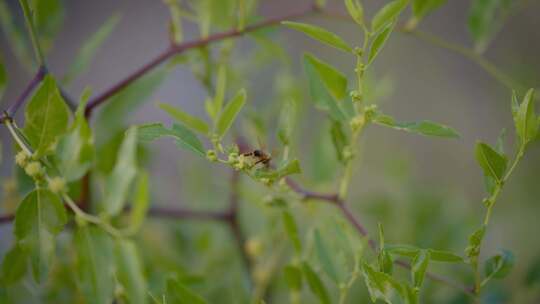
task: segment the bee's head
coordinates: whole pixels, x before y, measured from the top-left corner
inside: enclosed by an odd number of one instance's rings
[[[263,152],[260,150],[254,150],[253,155],[256,157],[261,157],[263,156]]]

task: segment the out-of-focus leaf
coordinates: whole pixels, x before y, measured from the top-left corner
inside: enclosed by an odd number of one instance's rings
[[[284,269],[284,276],[286,281],[289,288],[290,289],[294,291],[298,291],[302,289],[302,272],[300,268],[294,265],[286,265]]]
[[[330,255],[324,242],[319,231],[320,230],[315,230],[315,250],[320,263],[321,263],[323,269],[336,284],[340,283],[339,282],[338,273],[334,264],[333,258],[336,258]]]
[[[415,257],[412,262],[411,272],[413,284],[415,289],[419,290],[423,282],[427,269],[430,259],[430,252],[427,250],[420,250]]]
[[[331,302],[330,298],[324,284],[317,274],[311,267],[307,262],[302,262],[302,270],[305,278],[311,291],[315,294],[321,303],[326,304],[330,304]]]
[[[170,278],[167,281],[167,303],[176,304],[203,304],[207,303],[203,298],[183,285],[180,281]]]
[[[132,116],[133,112],[154,93],[154,91],[158,88],[169,73],[170,69],[165,66],[143,76],[109,99],[103,106],[98,115],[95,123],[96,127],[95,133],[96,135],[96,141],[100,144],[108,140],[123,129],[126,123],[126,119]]]
[[[64,17],[64,8],[63,3],[59,0],[34,0],[30,2],[35,26],[38,33],[40,44],[45,50],[51,49],[53,41],[62,26]]]
[[[128,240],[119,239],[115,241],[116,275],[118,281],[124,289],[128,303],[135,304],[142,304],[147,303],[147,286],[143,272],[143,266],[135,245],[132,241]]]
[[[63,79],[63,83],[67,83],[87,69],[96,53],[104,42],[112,32],[120,20],[120,16],[116,14],[108,18],[91,37],[88,38],[81,47]]]
[[[67,221],[67,215],[64,207],[59,198],[48,190],[39,189],[33,191],[26,196],[17,209],[15,218],[14,233],[20,246],[27,251],[30,257],[34,279],[38,282],[43,282],[47,276],[48,270],[52,262],[54,256],[55,240],[55,236],[61,232]]]
[[[297,159],[293,159],[280,166],[277,170],[268,171],[265,169],[258,170],[253,174],[257,178],[266,178],[278,180],[289,175],[301,173],[301,169],[299,161]]]
[[[473,0],[471,6],[468,21],[468,28],[474,40],[477,50],[483,51],[492,38],[495,33],[499,31],[507,14],[509,13],[512,2],[511,0]]]
[[[285,211],[283,213],[283,221],[285,229],[290,239],[297,254],[297,255],[301,255],[302,251],[302,245],[300,240],[296,223],[293,217],[289,212]]]
[[[176,139],[176,143],[178,147],[189,150],[200,156],[204,156],[205,154],[204,147],[195,134],[185,127],[181,125],[177,124],[173,125],[172,129],[168,129],[160,123],[149,123],[151,124],[142,125],[138,127],[138,139],[142,141],[152,141],[165,136],[172,137]]]
[[[364,24],[364,10],[362,4],[357,0],[345,0],[345,2],[346,8],[349,14],[353,19],[354,21],[360,25]]]
[[[216,130],[217,135],[221,138],[224,136],[235,120],[237,115],[245,104],[246,96],[246,92],[242,88],[236,95],[232,100],[228,102],[223,110],[220,114],[216,124]]]
[[[329,115],[335,120],[341,121],[345,121],[346,119],[344,114],[338,106],[336,102],[329,92],[321,78],[315,67],[312,63],[308,56],[304,56],[304,66],[305,72],[308,78],[309,88],[311,97],[317,108],[318,108],[324,111],[328,111]]]
[[[84,116],[84,108],[88,100],[84,96],[78,106],[78,107],[73,124],[67,134],[60,139],[56,148],[56,155],[59,159],[57,166],[63,178],[70,182],[78,179],[83,176],[92,165],[95,155],[92,132]]]
[[[475,148],[475,156],[477,161],[483,170],[485,175],[493,178],[499,182],[503,180],[507,165],[507,158],[501,155],[488,145],[484,143],[478,142]]]
[[[379,114],[373,118],[373,122],[378,124],[383,125],[399,130],[403,130],[408,132],[415,133],[428,136],[433,136],[451,138],[460,138],[459,133],[453,129],[447,126],[430,121],[426,120],[418,122],[400,122],[402,123],[395,122],[393,118],[387,115]]]
[[[28,259],[28,254],[27,250],[24,250],[19,244],[15,244],[5,255],[3,260],[2,267],[0,275],[0,282],[7,284],[11,284],[16,282],[20,280],[25,274],[27,269]]]
[[[304,56],[305,60],[313,66],[319,77],[330,94],[337,100],[341,100],[346,97],[347,91],[347,79],[344,74],[340,72],[335,68],[310,54],[305,54]]]
[[[4,32],[6,39],[7,37],[9,47],[12,48],[13,52],[21,63],[27,68],[30,69],[32,64],[32,55],[28,44],[26,40],[24,28],[17,26],[18,22],[16,22],[6,0],[0,0],[0,29]]]
[[[465,251],[466,256],[470,258],[474,258],[478,257],[481,243],[485,234],[485,230],[486,228],[483,224],[482,226],[471,234],[468,239],[468,245]]]
[[[539,127],[539,123],[536,116],[534,106],[534,89],[529,89],[526,94],[521,104],[516,108],[515,93],[513,98],[514,110],[514,118],[515,126],[517,134],[520,139],[521,145],[524,146],[536,137]]]
[[[25,125],[24,132],[35,152],[36,156],[40,157],[46,154],[54,146],[57,141],[68,129],[69,117],[69,110],[61,96],[53,76],[46,76],[42,83],[26,107],[25,112]]]
[[[320,27],[308,24],[296,22],[284,21],[282,24],[296,30],[304,33],[312,38],[331,46],[346,52],[352,53],[352,49],[342,38],[335,34],[327,30]]]
[[[389,23],[382,31],[376,34],[374,38],[369,51],[368,60],[368,65],[371,64],[385,44],[393,30],[395,24],[393,23]]]
[[[173,106],[168,104],[163,103],[159,103],[158,106],[172,117],[186,126],[190,128],[195,131],[199,132],[207,136],[209,132],[209,127],[207,123],[201,119],[197,117],[193,116],[186,112],[185,112],[179,108]]]
[[[402,256],[413,258],[417,255],[420,250],[420,248],[414,246],[408,245],[393,244],[389,244],[385,246],[385,248],[389,253]]]
[[[372,20],[371,24],[371,28],[374,33],[378,32],[382,29],[388,24],[394,21],[398,17],[401,12],[406,6],[408,4],[408,0],[394,0],[381,8],[375,15]]]
[[[513,267],[515,262],[515,258],[511,251],[505,250],[500,250],[502,251],[498,254],[489,258],[485,263],[484,273],[485,271],[486,280],[493,278],[500,279],[506,277],[510,272]]]
[[[114,283],[114,262],[113,243],[109,235],[99,228],[94,226],[85,226],[77,229],[74,236],[74,243],[77,259],[77,266],[75,269],[80,284],[79,285],[87,303],[94,304],[111,303],[113,299]]]
[[[225,65],[220,65],[217,75],[216,86],[216,90],[215,95],[213,99],[208,100],[207,108],[207,112],[210,118],[214,121],[218,120],[218,116],[222,109],[226,91],[227,77],[227,70]]]
[[[539,283],[540,281],[540,259],[537,257],[528,268],[527,273],[525,278],[525,282],[526,286],[530,287],[535,285]]]
[[[346,160],[344,157],[344,149],[348,144],[348,139],[346,135],[343,130],[342,125],[339,121],[333,121],[330,131],[333,144],[336,152],[337,158],[340,161],[344,163]]]
[[[284,103],[279,117],[278,138],[283,145],[289,145],[291,136],[294,128],[297,109],[297,103],[295,99],[287,99]]]
[[[412,4],[412,8],[413,14],[415,18],[420,19],[424,18],[425,16],[438,8],[447,2],[447,0],[414,0]]]
[[[143,223],[146,216],[149,204],[149,190],[148,173],[140,169],[136,188],[135,195],[134,197],[132,207],[130,214],[130,229],[133,231],[138,231]]]
[[[383,272],[376,271],[374,268],[364,262],[362,265],[362,273],[370,295],[372,302],[374,302],[378,299],[385,301],[387,303],[392,303],[391,300],[393,294],[396,293],[401,294],[401,285],[389,275]]]
[[[437,250],[433,249],[428,249],[429,254],[430,258],[430,261],[439,262],[457,263],[464,262],[463,257],[460,256],[448,251]]]
[[[127,132],[118,153],[116,163],[113,170],[109,176],[108,175],[103,201],[103,209],[108,215],[114,216],[121,212],[128,196],[128,192],[137,172],[136,156],[137,148],[137,127],[131,127]]]

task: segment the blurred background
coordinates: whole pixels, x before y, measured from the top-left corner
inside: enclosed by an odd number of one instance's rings
[[[429,138],[371,125],[361,140],[362,150],[349,195],[351,207],[375,237],[379,221],[385,228],[387,242],[450,250],[461,253],[467,244],[467,237],[480,223],[484,213],[482,199],[485,195],[482,173],[474,158],[474,144],[478,140],[494,144],[502,129],[507,128],[506,150],[513,154],[514,132],[510,108],[511,90],[498,82],[484,70],[459,54],[435,46],[406,33],[395,32],[377,60],[369,76],[379,108],[401,121],[428,119],[454,127],[462,136],[458,139]],[[244,122],[236,124],[236,130],[256,146],[257,140],[250,130],[252,120],[262,119],[268,127],[260,139],[269,151],[279,150],[274,128],[280,103],[276,90],[283,86],[294,86],[303,100],[298,122],[294,132],[298,140],[290,153],[300,159],[305,174],[294,178],[302,183],[323,190],[335,189],[340,170],[336,165],[324,115],[314,110],[306,92],[306,82],[301,63],[303,52],[310,52],[331,63],[349,76],[349,82],[353,83],[353,58],[284,27],[278,27],[268,33],[271,40],[283,47],[288,57],[284,63],[277,52],[261,50],[250,37],[239,38],[229,68],[244,78],[237,85],[247,86],[249,108],[243,112]],[[136,0],[65,1],[65,22],[48,54],[49,68],[53,74],[63,75],[80,47],[113,13],[120,16],[119,23],[103,44],[88,69],[64,88],[75,99],[87,85],[96,93],[101,92],[155,56],[168,46],[168,8],[161,1]],[[536,234],[540,229],[540,186],[540,145],[537,139],[530,147],[496,204],[482,253],[485,258],[504,248],[511,250],[517,259],[510,278],[490,284],[484,303],[540,303],[540,240]],[[187,274],[204,273],[222,283],[211,287],[204,283],[197,283],[203,294],[216,302],[223,293],[235,299],[225,271],[238,268],[226,261],[237,259],[234,245],[218,223],[149,220],[140,241],[153,247],[143,249],[146,260],[160,260],[156,269],[147,271],[150,275],[162,268]],[[229,170],[178,150],[172,141],[161,140],[148,146],[144,165],[151,173],[152,205],[192,207],[203,210],[217,210],[225,206],[229,188]],[[487,59],[524,86],[540,88],[540,1],[530,0],[525,7],[510,16],[485,53]],[[158,101],[176,105],[195,115],[204,116],[204,100],[209,94],[186,65],[176,65],[160,86],[140,107],[125,116],[131,124],[158,121],[171,122],[171,118],[155,106]],[[277,225],[275,211],[263,203],[268,191],[245,178],[242,182],[241,205],[242,226],[248,239],[262,240],[266,251],[276,250],[278,244],[270,241],[269,226]],[[427,17],[418,28],[464,46],[472,45],[466,25],[470,1],[453,0]],[[8,70],[9,84],[1,102],[2,109],[13,103],[33,74],[17,60],[5,35],[0,35],[0,53]],[[327,227],[339,216],[331,207],[315,203],[304,205],[294,203],[301,227]],[[353,45],[361,44],[362,32],[350,22],[327,16],[310,16],[301,21],[323,26],[339,34]],[[310,1],[260,0],[259,16],[276,16],[305,7]],[[450,289],[426,282],[425,303],[464,303],[469,301]],[[13,159],[10,139],[6,129],[0,128],[2,147],[1,179],[5,190],[13,171]],[[472,281],[467,267],[438,266],[433,269],[459,280]],[[4,255],[11,242],[12,227],[3,223],[0,227],[0,258]],[[358,280],[352,293],[351,301],[368,298],[362,281]],[[5,1],[15,15],[14,22],[22,26],[23,22],[17,1]],[[197,26],[185,22],[185,40],[198,38]],[[381,6],[381,1],[363,0],[369,15]],[[345,13],[342,1],[328,0],[328,9]],[[5,213],[13,208],[4,202],[0,208]],[[277,299],[286,299],[275,285]],[[236,90],[231,88],[227,96],[232,96]],[[250,64],[257,57],[258,65]]]

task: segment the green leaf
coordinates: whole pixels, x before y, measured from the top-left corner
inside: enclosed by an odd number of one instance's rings
[[[289,239],[290,239],[297,254],[298,255],[300,256],[302,252],[302,245],[300,240],[296,223],[293,217],[289,212],[285,211],[283,213],[283,221],[286,233],[288,234]]]
[[[409,257],[410,258],[414,258],[418,253],[421,249],[417,247],[409,245],[391,244],[389,244],[385,246],[385,250],[390,253],[392,254]]]
[[[94,304],[111,303],[113,299],[114,283],[114,262],[113,243],[109,235],[98,227],[92,226],[84,226],[78,228],[74,235],[74,243],[77,259],[77,266],[74,270],[78,278],[79,286],[86,301],[90,304]]]
[[[7,73],[5,67],[3,63],[2,57],[0,55],[0,99],[1,99],[4,93],[7,83]]]
[[[26,196],[17,209],[15,218],[14,233],[20,246],[29,252],[34,277],[37,282],[43,282],[46,277],[54,256],[55,240],[55,236],[61,232],[67,221],[67,215],[63,205],[59,198],[48,190],[39,189],[31,192]]]
[[[287,162],[275,170],[268,171],[265,169],[260,169],[254,172],[254,177],[259,178],[267,178],[271,179],[276,180],[280,179],[289,175],[302,173],[301,172],[300,162],[296,159],[292,159]]]
[[[246,98],[246,92],[242,88],[236,95],[232,100],[228,102],[218,118],[216,125],[216,133],[221,139],[226,133],[236,118],[236,117],[244,105]]]
[[[486,280],[493,278],[500,279],[506,277],[510,272],[513,267],[515,262],[515,258],[511,251],[505,250],[500,250],[502,251],[498,254],[489,258],[485,263],[485,269],[484,267],[485,272]]]
[[[167,292],[168,296],[167,299],[169,304],[169,299],[171,304],[203,304],[207,303],[203,298],[189,289],[185,286],[179,281],[171,278],[169,278],[166,283],[167,287]]]
[[[284,21],[282,24],[291,28],[298,31],[302,32],[312,38],[333,47],[349,53],[353,52],[351,48],[342,38],[335,34],[327,30],[320,27],[308,24],[296,22]]]
[[[112,32],[120,20],[120,16],[115,14],[108,18],[91,37],[85,40],[84,44],[82,45],[64,77],[63,82],[67,83],[87,69],[96,53]]]
[[[142,170],[140,170],[136,185],[135,195],[133,200],[129,223],[131,231],[138,231],[142,225],[145,219],[148,210],[149,202],[149,190],[148,173]]]
[[[421,19],[425,17],[427,15],[447,2],[447,0],[414,0],[412,4],[412,8],[413,14],[417,19]]]
[[[25,125],[24,132],[31,145],[35,150],[36,157],[40,157],[46,154],[54,146],[57,141],[68,129],[69,117],[69,110],[61,96],[55,82],[54,78],[48,75],[44,79],[34,95],[26,107],[25,114]]]
[[[362,4],[357,0],[345,0],[345,2],[346,8],[349,14],[357,24],[361,25],[365,24],[364,23],[364,10]]]
[[[25,274],[27,269],[28,259],[28,251],[23,249],[20,245],[16,244],[5,254],[3,261],[0,276],[0,282],[7,284],[11,284],[16,282],[20,280]]]
[[[122,90],[112,97],[105,103],[100,111],[95,123],[96,127],[95,133],[97,142],[101,143],[105,142],[125,128],[127,118],[132,117],[133,112],[144,102],[150,98],[154,91],[158,88],[169,73],[170,68],[164,66],[146,74]]]
[[[290,290],[296,291],[300,291],[302,288],[302,272],[300,268],[294,265],[286,265],[284,269],[284,275],[286,283]]]
[[[482,226],[471,234],[468,239],[468,245],[465,251],[466,256],[472,259],[478,258],[481,243],[484,237],[486,228],[484,224]]]
[[[295,99],[291,98],[286,100],[283,105],[280,114],[279,119],[278,130],[277,135],[278,133],[278,138],[281,142],[285,146],[290,144],[290,138],[292,134],[295,123],[297,108],[298,108],[297,103]]]
[[[214,122],[217,120],[218,116],[222,109],[226,91],[227,75],[227,70],[225,65],[220,65],[218,71],[217,75],[215,95],[212,102],[211,99],[207,101],[206,108],[207,108],[207,112],[209,116]]]
[[[331,303],[328,293],[322,281],[314,270],[310,266],[308,263],[304,262],[302,264],[302,270],[307,282],[310,289],[317,297],[319,299],[320,303],[327,304]]]
[[[137,150],[137,127],[132,127],[127,131],[117,156],[116,163],[112,172],[107,178],[107,181],[105,189],[103,207],[106,213],[112,216],[119,214],[122,210],[128,195],[130,187],[136,175],[137,169],[136,158]]]
[[[399,123],[395,122],[393,118],[387,115],[382,114],[378,114],[373,118],[373,122],[382,125],[390,127],[395,129],[423,135],[428,136],[433,136],[449,138],[458,138],[460,137],[459,133],[452,128],[447,126],[430,121],[426,120],[418,122],[405,122]]]
[[[401,292],[401,285],[396,281],[389,275],[383,272],[377,271],[367,264],[363,262],[362,267],[362,273],[371,299],[373,303],[378,299],[385,301],[387,303],[391,303],[392,294],[396,292],[399,293]]]
[[[528,143],[535,138],[538,132],[539,125],[538,121],[536,117],[534,106],[534,89],[529,89],[526,94],[521,104],[517,108],[515,112],[514,118],[516,131],[519,138],[522,146],[524,146]],[[513,99],[514,106],[515,108],[515,99]]]
[[[372,63],[373,61],[379,53],[388,39],[388,38],[393,30],[395,23],[389,23],[382,31],[376,34],[374,38],[369,51],[368,60],[368,65]]]
[[[328,111],[330,116],[335,120],[341,121],[345,121],[346,117],[339,107],[334,99],[329,93],[328,89],[327,89],[315,67],[311,61],[306,54],[304,57],[304,66],[305,72],[308,78],[309,87],[310,91],[310,95],[317,108],[318,108],[324,111]]]
[[[32,65],[32,54],[28,51],[31,49],[28,44],[26,38],[25,33],[21,27],[17,26],[21,22],[16,21],[10,7],[7,3],[7,1],[1,0],[0,3],[0,27],[4,33],[4,35],[7,39],[7,43],[17,58],[19,62],[23,64],[25,68],[29,69],[33,68]]]
[[[401,12],[406,6],[408,4],[408,0],[394,0],[383,7],[376,13],[372,20],[371,26],[372,32],[376,33],[382,29],[388,24],[394,21],[398,17]]]
[[[199,132],[205,135],[208,135],[210,129],[207,123],[201,119],[191,115],[185,112],[180,109],[168,104],[163,103],[159,103],[158,106],[172,117],[186,126],[190,128],[195,131]]]
[[[331,127],[330,131],[333,145],[335,149],[336,155],[338,160],[344,163],[348,160],[344,158],[344,149],[349,143],[349,141],[346,135],[343,130],[342,125],[343,124],[338,121],[333,121]]]
[[[191,151],[200,156],[205,156],[204,147],[195,134],[185,127],[181,125],[177,124],[173,125],[172,129],[168,129],[160,123],[151,123],[139,126],[138,127],[138,138],[140,141],[147,142],[155,140],[162,137],[172,137],[176,139],[176,143],[179,148],[186,149]]]
[[[475,156],[477,161],[483,170],[485,175],[494,178],[497,182],[501,182],[503,180],[507,165],[507,158],[501,155],[488,145],[484,143],[478,142],[475,148]]]
[[[476,49],[480,51],[483,51],[496,32],[499,31],[505,18],[504,18],[510,11],[512,0],[473,0],[471,6],[468,19],[468,28],[474,40]]]
[[[83,98],[79,104],[74,122],[67,134],[66,134],[60,139],[56,148],[56,155],[58,159],[57,167],[61,173],[62,177],[68,181],[73,181],[78,179],[84,175],[91,167],[95,156],[94,144],[92,132],[84,116],[84,108],[87,102],[85,95]]]
[[[127,302],[131,304],[142,304],[146,303],[147,291],[147,286],[143,272],[143,266],[135,245],[132,241],[129,240],[117,239],[115,243],[116,271],[116,277],[125,292],[126,297],[128,301]]]
[[[330,94],[337,100],[341,100],[346,97],[347,93],[347,79],[344,74],[340,72],[335,68],[312,55],[306,53],[304,56],[305,60],[311,64],[314,68],[318,75],[320,79]]]
[[[340,283],[339,282],[337,271],[332,258],[325,245],[320,233],[317,228],[315,231],[315,250],[317,254],[318,259],[321,264],[323,269],[336,284]]]
[[[420,288],[423,282],[426,273],[430,258],[430,252],[427,250],[420,250],[412,262],[411,272],[413,284],[416,289]]]
[[[33,17],[36,29],[39,31],[39,37],[40,45],[46,50],[51,48],[55,37],[62,27],[64,16],[65,15],[63,2],[59,0],[33,0],[35,1],[30,1],[32,8]]]

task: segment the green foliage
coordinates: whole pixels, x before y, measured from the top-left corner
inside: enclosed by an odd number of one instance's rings
[[[81,47],[63,79],[63,82],[69,82],[88,68],[93,58],[102,45],[110,35],[120,20],[120,15],[113,15],[107,19],[91,37],[89,37]],[[45,2],[44,0],[39,2]]]
[[[328,45],[349,53],[352,53],[352,49],[342,38],[335,34],[331,32],[320,27],[303,23],[286,21],[281,23],[291,28],[304,33],[312,38],[317,40]]]
[[[477,215],[464,216],[451,191],[446,197],[424,198],[438,178],[417,187],[401,152],[390,151],[393,157],[378,167],[373,156],[369,125],[375,124],[420,135],[457,139],[461,135],[452,127],[427,120],[400,122],[379,110],[381,97],[388,97],[387,76],[380,77],[375,62],[392,34],[410,33],[467,57],[510,87],[516,83],[481,55],[499,29],[513,6],[508,0],[473,0],[468,25],[476,48],[463,47],[415,29],[421,20],[445,4],[445,0],[385,0],[371,16],[361,0],[342,0],[352,22],[341,25],[354,31],[350,41],[321,26],[282,20],[331,15],[331,2],[319,1],[298,12],[286,12],[280,17],[264,19],[258,15],[258,0],[166,0],[170,48],[92,97],[89,89],[84,90],[73,114],[65,102],[76,87],[64,87],[86,70],[120,20],[114,13],[83,43],[60,83],[55,82],[56,64],[48,66],[47,54],[62,25],[65,12],[61,0],[20,0],[22,13],[13,14],[16,6],[0,0],[0,24],[10,46],[23,65],[32,66],[34,78],[21,97],[5,107],[1,122],[14,143],[14,177],[2,176],[2,223],[10,221],[10,212],[14,212],[13,239],[9,249],[1,250],[0,303],[255,303],[278,302],[363,303],[367,300],[389,303],[453,302],[469,296],[471,301],[491,300],[494,291],[486,284],[507,277],[517,262],[509,250],[495,252],[483,243],[495,205],[515,168],[538,137],[540,120],[534,109],[535,93],[518,85],[512,97],[511,109],[515,130],[515,151],[510,151],[504,128],[495,145],[478,142],[473,153],[484,175],[489,194],[482,201],[486,210],[481,226],[470,235],[463,255],[432,248],[456,248],[464,243],[465,234]],[[148,102],[174,67],[187,64],[206,93],[203,106],[208,118],[196,117],[184,108],[161,102],[156,105],[171,117],[174,123],[130,121],[143,103]],[[276,32],[281,24],[345,53],[343,60],[356,65],[337,70],[323,54],[304,54],[300,60],[305,75],[295,75],[297,69]],[[200,158],[186,158],[178,151],[182,173],[166,181],[152,162],[157,139],[165,137]],[[538,281],[538,265],[531,264],[524,286],[516,287],[512,300],[522,303]],[[0,98],[13,78],[0,60]],[[197,27],[199,37],[185,42],[184,27]],[[248,34],[254,44],[237,48],[236,38]],[[19,130],[17,110],[25,104],[24,128]],[[524,201],[530,194],[521,189],[520,197],[504,196],[505,200]],[[381,222],[378,238],[370,233],[373,220]],[[410,20],[404,25],[398,20],[411,4]],[[492,221],[511,220],[517,215],[507,211]],[[369,163],[370,170],[361,175],[356,170],[361,163]],[[211,166],[222,166],[228,171],[211,170]],[[167,170],[175,169],[167,155]],[[397,239],[404,244],[389,244],[388,239]],[[173,198],[169,206],[162,205],[162,200]],[[246,90],[253,101],[246,104]],[[181,193],[167,192],[180,187]],[[230,180],[222,175],[232,171]],[[324,114],[314,114],[312,106]],[[28,33],[21,32],[23,23]]]
[[[66,211],[58,197],[49,191],[39,189],[33,191],[26,196],[17,209],[15,218],[14,233],[17,239],[18,246],[28,252],[33,276],[37,282],[44,282],[47,277],[50,265],[54,258],[55,238],[63,229],[67,221]]]
[[[51,152],[51,150],[61,136],[68,130],[69,116],[69,110],[60,94],[53,77],[47,75],[26,107],[25,112],[25,125],[24,132],[30,143],[35,150],[36,157],[40,157]]]

